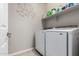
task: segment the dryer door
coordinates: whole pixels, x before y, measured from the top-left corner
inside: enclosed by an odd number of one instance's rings
[[[67,33],[65,32],[54,32],[50,31],[52,32],[48,31],[50,32],[46,32],[46,55],[49,56],[66,56],[67,54]]]

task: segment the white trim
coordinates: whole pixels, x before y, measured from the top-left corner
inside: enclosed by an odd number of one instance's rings
[[[27,52],[33,50],[35,48],[28,48],[30,49],[23,50],[13,53],[9,54],[9,56],[13,56],[24,53],[25,52]]]

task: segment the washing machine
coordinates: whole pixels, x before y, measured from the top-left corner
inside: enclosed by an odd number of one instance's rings
[[[47,56],[78,56],[79,54],[79,28],[55,28],[55,29],[41,30],[37,32],[36,31],[35,38],[36,36],[35,43],[36,43],[35,46],[36,50],[42,54],[42,55]]]

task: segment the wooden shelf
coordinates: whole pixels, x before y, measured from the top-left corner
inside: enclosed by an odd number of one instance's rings
[[[51,16],[44,18],[41,19],[43,20],[49,19],[63,14],[64,14],[68,13],[74,10],[79,9],[79,5],[74,5],[76,6],[73,6],[62,11]]]

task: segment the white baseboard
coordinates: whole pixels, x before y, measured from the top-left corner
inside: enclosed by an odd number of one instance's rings
[[[13,53],[9,54],[9,56],[13,56],[24,53],[25,52],[27,52],[33,50],[35,48],[28,48],[30,49],[23,50]]]

